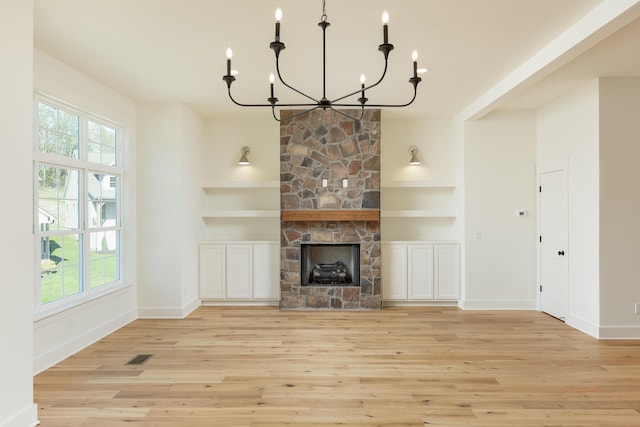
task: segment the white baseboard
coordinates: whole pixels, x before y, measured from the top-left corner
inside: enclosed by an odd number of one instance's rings
[[[462,310],[536,310],[536,300],[461,300],[458,305]]]
[[[202,306],[272,306],[279,307],[279,300],[222,300],[202,299]]]
[[[41,355],[34,358],[34,376],[43,371],[76,353],[126,325],[136,319],[136,311],[132,310],[117,317],[69,341],[64,343]]]
[[[31,404],[16,414],[5,420],[0,420],[0,427],[33,427],[39,424],[37,417],[37,404]]]
[[[383,300],[383,307],[392,307],[396,306],[399,307],[457,307],[458,303],[457,301],[425,301],[391,300]]]
[[[183,319],[201,305],[201,300],[197,298],[181,307],[138,307],[138,318],[149,319]]]
[[[623,340],[632,339],[640,339],[640,326],[634,325],[599,325],[576,316],[572,315],[568,315],[565,320],[566,324],[576,329],[597,339]]]
[[[640,339],[640,326],[624,325],[609,325],[605,326],[600,326],[599,331],[599,338],[602,339],[621,339],[619,340],[631,339],[635,340]]]
[[[565,324],[593,337],[599,339],[600,337],[600,329],[598,325],[580,317],[569,314],[565,317]]]
[[[187,304],[183,307],[183,318],[187,317],[191,313],[202,305],[202,300],[201,302],[200,298],[196,298]]]

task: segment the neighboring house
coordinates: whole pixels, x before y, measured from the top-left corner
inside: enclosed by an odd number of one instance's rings
[[[115,227],[117,218],[116,190],[117,184],[114,177],[98,173],[89,173],[87,182],[88,203],[87,207],[88,211],[89,226],[94,228]],[[76,228],[79,224],[77,201],[83,199],[79,195],[79,186],[78,171],[72,170],[66,184],[64,195],[66,210],[66,220],[65,224],[67,228]],[[97,251],[112,251],[116,249],[116,231],[100,231],[90,233],[90,249]]]
[[[39,215],[39,225],[41,231],[49,231],[50,225],[56,222],[56,218],[44,209],[39,207],[38,217]],[[41,246],[41,259],[43,260],[50,259],[51,251],[50,246],[50,242],[49,237],[42,239]]]

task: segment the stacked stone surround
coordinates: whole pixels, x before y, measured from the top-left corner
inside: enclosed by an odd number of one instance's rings
[[[341,210],[380,210],[380,110],[367,111],[361,121],[355,121],[333,111],[316,110],[287,120],[294,112],[283,112],[280,130],[281,180],[281,210]],[[281,293],[280,308],[285,309],[380,309],[382,305],[380,268],[381,262],[380,221],[336,221],[328,219],[315,221],[281,221]],[[301,264],[301,243],[360,243],[360,284],[355,286],[301,286],[300,274]],[[359,115],[359,111],[346,111],[352,116]],[[342,187],[344,178],[348,183],[347,189]],[[327,179],[327,187],[322,186],[322,179]]]

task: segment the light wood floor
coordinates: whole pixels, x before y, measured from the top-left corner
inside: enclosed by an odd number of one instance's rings
[[[640,426],[640,341],[598,341],[539,312],[472,312],[449,308],[392,308],[372,312],[318,311],[279,311],[274,308],[229,308],[201,307],[185,320],[138,320],[56,366],[35,377],[35,395],[42,427],[86,426],[97,427],[140,426],[176,427],[199,426],[416,426],[437,425],[484,426]],[[125,364],[137,354],[154,354],[143,366]]]

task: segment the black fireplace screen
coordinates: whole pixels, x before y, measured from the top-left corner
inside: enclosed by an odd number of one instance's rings
[[[344,244],[301,244],[301,283],[304,287],[308,285],[323,286],[331,285],[338,286],[359,286],[360,258],[360,244]]]

